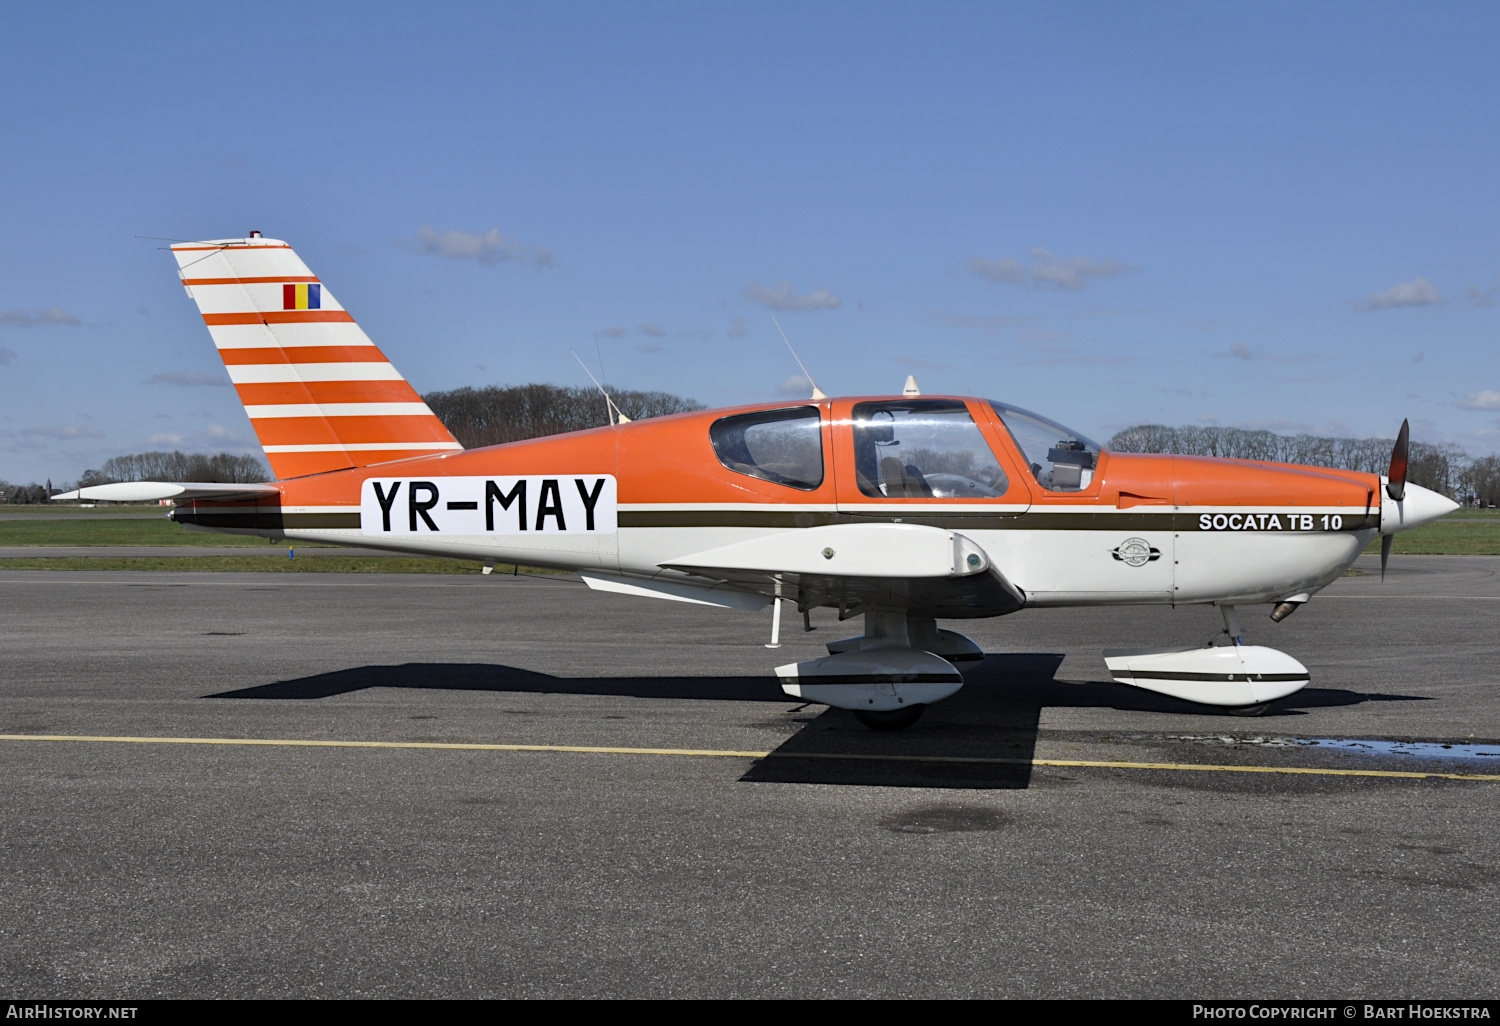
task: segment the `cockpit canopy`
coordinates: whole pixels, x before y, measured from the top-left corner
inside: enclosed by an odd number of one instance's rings
[[[855,482],[862,494],[873,498],[996,499],[1005,495],[1010,486],[1000,460],[971,414],[968,402],[960,399],[915,397],[853,403],[850,422]],[[824,483],[823,413],[819,406],[803,405],[726,416],[713,422],[708,433],[719,461],[730,471],[802,491],[815,491]],[[1090,487],[1102,448],[1098,443],[1051,420],[1007,404],[991,401],[990,405],[1008,431],[1019,453],[1041,487],[1054,493],[1079,491]]]

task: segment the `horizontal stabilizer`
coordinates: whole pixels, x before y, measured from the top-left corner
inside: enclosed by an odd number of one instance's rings
[[[277,497],[281,492],[274,484],[247,483],[173,483],[140,481],[91,486],[52,496],[51,501],[77,501],[148,502],[164,500],[184,501],[198,499],[229,501]]]

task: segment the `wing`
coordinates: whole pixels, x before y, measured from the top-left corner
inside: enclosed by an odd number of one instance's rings
[[[914,614],[942,618],[967,618],[1000,615],[1018,610],[1025,604],[1025,595],[1009,581],[979,545],[961,533],[922,525],[898,524],[845,524],[786,531],[664,561],[662,575],[634,580],[637,594],[753,609],[745,599],[781,597],[796,601],[800,610],[826,605],[838,608],[842,619],[871,607],[905,609]]]

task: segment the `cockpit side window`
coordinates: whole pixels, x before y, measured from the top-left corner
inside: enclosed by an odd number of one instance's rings
[[[867,496],[882,498],[999,498],[1008,491],[1008,479],[964,404],[956,400],[914,400],[858,403],[853,406],[852,431],[856,477],[860,491]]]
[[[816,490],[824,480],[823,448],[820,411],[815,407],[799,407],[726,417],[714,422],[710,429],[710,439],[719,461],[731,471],[797,489]]]
[[[1056,492],[1080,491],[1090,487],[1102,447],[1094,441],[1055,422],[1015,407],[992,401],[991,405],[1017,444],[1037,481],[1046,490]]]

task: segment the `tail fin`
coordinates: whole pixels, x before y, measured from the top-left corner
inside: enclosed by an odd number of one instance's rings
[[[288,478],[461,449],[448,430],[286,243],[252,234],[252,238],[176,244],[171,247],[187,292],[197,303],[277,478]]]

